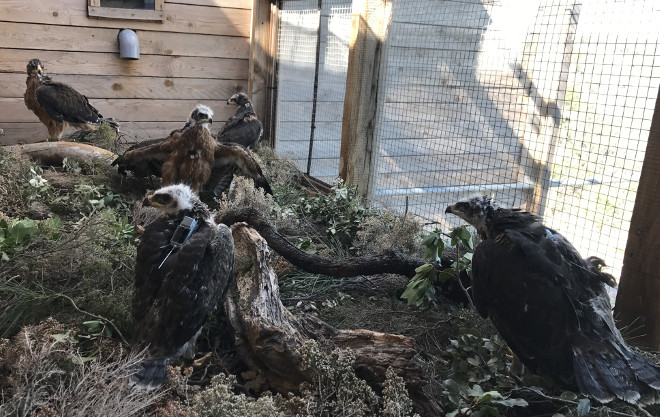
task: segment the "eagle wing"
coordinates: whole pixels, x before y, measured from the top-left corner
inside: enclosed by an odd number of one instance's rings
[[[91,105],[86,97],[71,87],[65,84],[54,82],[48,82],[41,86],[36,91],[36,97],[38,102],[44,109],[55,121],[59,122],[63,121],[74,124],[99,124],[102,117],[98,110]]]
[[[203,200],[208,200],[209,198],[218,197],[224,192],[230,188],[234,176],[237,172],[237,167],[233,164],[229,164],[225,165],[220,165],[217,167],[212,169],[210,178],[209,179],[202,189],[203,196]]]
[[[237,115],[231,118],[218,134],[217,137],[218,141],[224,143],[236,143],[251,149],[255,147],[260,140],[263,134],[263,126],[254,113],[250,113],[243,115]]]
[[[572,361],[570,346],[571,337],[576,331],[577,321],[575,307],[565,286],[557,281],[556,272],[559,266],[547,271],[538,267],[538,258],[543,256],[543,248],[536,246],[539,253],[534,256],[528,256],[516,242],[504,244],[495,240],[489,239],[481,242],[473,254],[472,263],[473,284],[472,291],[476,308],[483,317],[490,317],[498,330],[514,353],[521,359],[523,363],[534,371],[541,369],[550,374],[569,376],[572,372]]]
[[[215,162],[212,171],[211,178],[207,183],[205,189],[213,190],[216,196],[220,195],[229,185],[234,174],[239,174],[253,179],[256,187],[261,188],[267,193],[272,195],[272,190],[259,165],[249,151],[243,146],[231,143],[216,143],[215,153],[214,151]]]
[[[224,225],[215,226],[202,222],[198,229],[180,249],[167,256],[171,248],[169,241],[179,222],[164,219],[151,225],[144,234],[137,255],[133,302],[134,334],[141,347],[149,347],[149,353],[154,358],[165,358],[174,356],[181,351],[182,347],[194,337],[218,303],[226,293],[233,276],[234,245],[230,230]]]
[[[162,174],[162,165],[169,157],[172,150],[172,143],[169,138],[162,138],[144,141],[131,146],[124,154],[115,159],[111,165],[113,166],[117,165],[119,173],[123,174],[127,171],[133,172],[135,176],[146,177],[153,175],[160,177]],[[180,135],[180,132],[175,133]]]

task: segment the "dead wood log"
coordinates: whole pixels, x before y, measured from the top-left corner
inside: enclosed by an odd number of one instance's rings
[[[40,160],[42,164],[52,166],[61,166],[64,158],[70,158],[87,164],[91,164],[95,161],[99,160],[104,162],[110,163],[118,156],[112,152],[102,148],[82,143],[62,141],[55,141],[53,142],[44,142],[28,144],[8,146],[4,148],[9,151],[22,153],[35,160]]]
[[[224,304],[225,312],[234,333],[235,345],[242,360],[254,371],[264,378],[268,387],[284,393],[296,390],[301,382],[311,379],[302,365],[301,349],[305,341],[314,338],[321,346],[330,347],[335,346],[352,349],[356,357],[356,374],[372,386],[377,392],[381,391],[387,368],[392,367],[405,381],[416,410],[421,415],[440,415],[441,409],[437,402],[427,397],[422,388],[425,384],[421,371],[413,360],[415,353],[414,342],[407,337],[364,330],[339,330],[311,316],[294,316],[280,302],[277,278],[269,263],[269,248],[265,240],[255,231],[243,224],[237,224],[232,227],[239,262],[236,266],[235,281]]]

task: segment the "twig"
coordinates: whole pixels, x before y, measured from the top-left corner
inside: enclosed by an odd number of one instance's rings
[[[648,417],[652,417],[652,415],[647,411],[639,404],[635,404],[637,410],[643,414]],[[626,414],[615,412],[617,415],[626,415]]]
[[[517,388],[517,391],[528,391],[546,400],[550,401],[554,401],[562,403],[568,406],[577,406],[578,404],[576,401],[568,400],[553,396],[548,395],[538,390],[531,388],[527,387]],[[618,411],[614,410],[606,406],[608,414],[620,416],[625,417],[636,417],[638,414],[631,414]],[[648,417],[654,417],[649,412],[644,409],[641,405],[637,404],[628,404],[633,407],[636,407],[639,412]]]
[[[70,297],[62,293],[58,293],[57,296],[62,297],[68,300],[75,309],[81,313],[108,323],[113,329],[125,345],[129,345],[119,330],[114,324],[113,322],[107,319],[102,316],[91,313],[81,309],[77,306],[74,300]]]

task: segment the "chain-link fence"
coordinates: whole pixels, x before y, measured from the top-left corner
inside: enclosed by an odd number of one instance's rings
[[[502,205],[522,207],[542,215],[546,224],[566,235],[584,256],[601,255],[619,274],[656,97],[660,83],[660,2],[653,0],[395,0],[387,5],[390,17],[381,55],[372,149],[369,196],[374,204],[419,215],[431,225],[446,229],[459,223],[457,218],[443,216],[447,205],[476,192],[490,194]],[[282,5],[280,21],[276,149],[283,155],[293,156],[301,169],[328,181],[338,175],[342,114],[351,27],[351,2],[286,0]],[[331,27],[333,19],[342,22]]]

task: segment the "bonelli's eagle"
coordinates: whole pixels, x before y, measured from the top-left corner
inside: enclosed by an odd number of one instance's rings
[[[119,157],[112,162],[112,166],[117,165],[119,174],[125,174],[127,170],[133,172],[136,176],[145,177],[152,175],[159,177],[162,175],[163,158],[130,158],[130,155],[137,153],[135,151],[147,148],[155,145],[159,145],[171,138],[178,136],[186,129],[200,123],[208,129],[208,123],[212,122],[213,111],[208,107],[199,103],[191,112],[186,122],[183,127],[171,131],[167,137],[142,141],[135,144],[130,147],[124,152],[129,154],[128,160],[122,156]]]
[[[106,119],[91,105],[86,97],[68,85],[54,81],[45,74],[42,62],[38,59],[31,59],[27,65],[26,91],[24,95],[24,100],[27,108],[34,112],[41,122],[47,127],[50,138],[60,139],[65,129],[70,125],[79,129],[90,130],[96,129],[105,121],[115,130],[118,124],[112,119]]]
[[[111,164],[117,166],[120,173],[130,171],[139,176],[155,175],[161,176],[163,185],[182,183],[188,184],[196,192],[209,191],[218,196],[229,187],[235,171],[253,179],[257,187],[263,188],[265,192],[272,194],[272,190],[261,169],[248,150],[239,145],[217,143],[209,132],[208,124],[212,122],[213,111],[204,105],[197,105],[188,122],[182,129],[174,130],[169,138],[142,142],[130,148]]]
[[[648,360],[635,352],[626,344],[613,319],[611,306],[605,285],[615,285],[614,277],[600,270],[605,264],[601,259],[594,257],[583,259],[569,241],[556,231],[545,226],[537,216],[525,211],[497,207],[486,197],[476,196],[449,206],[445,212],[455,214],[473,225],[483,240],[474,251],[472,262],[472,291],[475,305],[481,316],[490,318],[512,350],[526,366],[537,373],[551,376],[565,386],[575,388],[603,403],[617,398],[633,403],[647,404],[660,402],[660,370]]]
[[[142,236],[137,253],[132,308],[134,327],[133,334],[136,348],[146,351],[147,358],[130,382],[138,388],[150,390],[160,387],[166,378],[165,367],[170,359],[182,356],[190,359],[194,356],[193,347],[204,323],[225,294],[233,276],[234,246],[231,232],[225,224],[214,224],[210,210],[199,200],[190,187],[180,184],[159,189],[147,198],[143,204],[162,209],[164,216],[148,225]]]
[[[236,114],[230,118],[222,129],[218,133],[216,137],[219,142],[224,143],[236,143],[251,149],[255,147],[261,139],[263,135],[263,125],[258,119],[248,98],[247,94],[243,93],[235,93],[227,102],[227,104],[233,104],[237,106]]]

